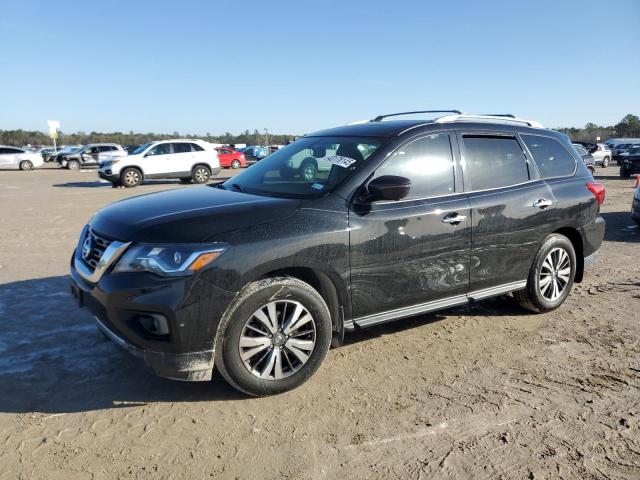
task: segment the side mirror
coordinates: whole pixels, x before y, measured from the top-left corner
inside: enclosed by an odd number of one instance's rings
[[[367,185],[368,193],[365,199],[370,202],[385,200],[390,201],[397,201],[406,197],[410,191],[411,181],[407,178],[401,176],[385,175],[374,179]]]

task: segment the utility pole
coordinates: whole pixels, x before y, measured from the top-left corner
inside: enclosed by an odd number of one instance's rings
[[[269,146],[268,135],[268,129],[266,128],[264,129],[265,135],[265,146],[267,147]]]

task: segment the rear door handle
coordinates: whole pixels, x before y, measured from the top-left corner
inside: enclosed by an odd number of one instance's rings
[[[533,203],[533,207],[543,209],[552,205],[554,203],[550,200],[544,199],[539,199]]]
[[[446,224],[455,225],[465,221],[466,220],[466,216],[458,214],[459,213],[452,213],[442,218],[442,222]]]

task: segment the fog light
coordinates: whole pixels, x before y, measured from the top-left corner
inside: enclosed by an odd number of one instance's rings
[[[154,335],[169,335],[169,328],[168,323],[166,319],[163,315],[159,314],[148,314],[139,316],[138,320],[142,327],[150,333]]]

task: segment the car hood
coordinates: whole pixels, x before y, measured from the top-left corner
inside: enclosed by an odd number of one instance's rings
[[[116,240],[155,243],[191,243],[215,241],[218,234],[252,226],[283,220],[295,213],[299,207],[300,200],[266,197],[225,190],[211,186],[202,186],[179,189],[144,195],[116,202],[98,211],[91,221],[90,226],[96,233]]]

